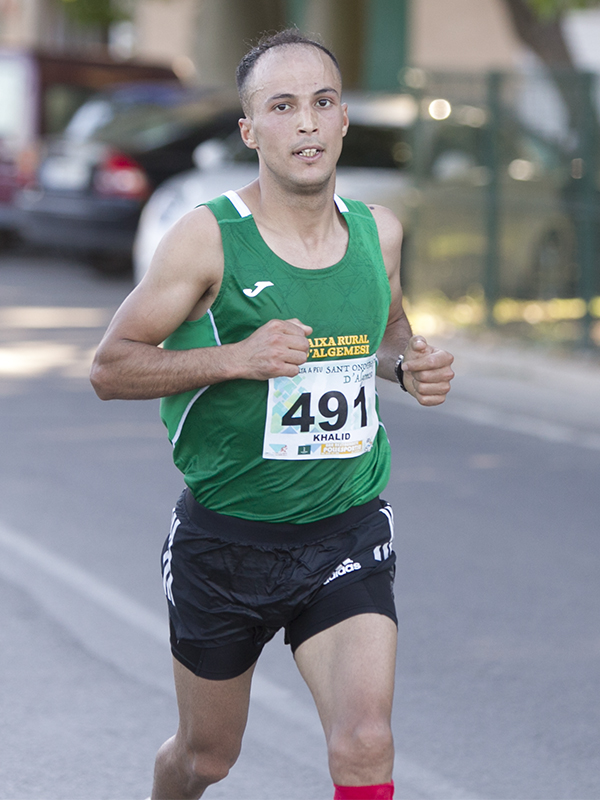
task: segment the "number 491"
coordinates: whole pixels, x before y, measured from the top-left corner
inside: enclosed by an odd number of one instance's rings
[[[337,431],[345,425],[348,417],[348,400],[342,392],[336,391],[328,391],[318,399],[318,411],[321,416],[331,420],[317,423],[323,431]],[[282,418],[282,426],[298,426],[301,432],[305,433],[310,431],[311,426],[315,424],[315,417],[311,415],[311,406],[312,396],[309,392],[301,394]],[[353,408],[360,407],[361,415],[361,427],[367,427],[367,412],[365,390],[363,385],[354,401]]]

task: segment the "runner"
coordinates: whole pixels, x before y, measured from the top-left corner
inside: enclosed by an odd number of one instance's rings
[[[180,722],[177,734],[163,745],[156,758],[153,800],[200,798],[207,786],[224,778],[238,755],[246,722],[253,669],[264,645],[281,628],[315,700],[326,735],[330,770],[337,799],[392,799],[393,744],[390,724],[396,652],[396,617],[393,598],[392,508],[379,497],[389,478],[389,442],[378,417],[374,375],[396,382],[426,407],[441,404],[450,388],[452,356],[413,335],[403,310],[399,276],[402,228],[391,211],[335,196],[335,167],[349,125],[337,60],[325,47],[289,29],[264,40],[239,63],[237,78],[244,114],[239,126],[244,145],[259,152],[259,179],[191,211],[163,238],[147,276],[120,307],[100,346],[92,370],[92,384],[102,399],[162,398],[161,413],[187,486],[177,504],[162,558],[164,587],[168,601]]]

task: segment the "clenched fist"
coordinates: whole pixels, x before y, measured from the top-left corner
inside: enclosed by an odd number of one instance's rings
[[[308,337],[312,332],[312,328],[305,325],[297,319],[281,320],[273,319],[257,329],[250,337],[238,343],[236,356],[240,356],[240,376],[247,379],[262,380],[282,376],[295,377],[298,373],[298,366],[306,362],[309,349]]]
[[[424,337],[417,335],[411,338],[405,351],[402,366],[405,387],[423,406],[434,406],[443,403],[447,394],[450,390],[450,382],[454,376],[454,372],[451,367],[455,357],[446,351],[435,348],[427,343]]]

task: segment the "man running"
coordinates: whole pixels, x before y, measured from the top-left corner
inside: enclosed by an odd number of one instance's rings
[[[378,416],[374,375],[396,382],[426,407],[442,403],[450,387],[452,356],[412,334],[403,309],[399,275],[402,228],[391,211],[335,196],[335,168],[349,124],[337,61],[328,50],[291,29],[261,41],[239,64],[237,78],[244,115],[239,125],[244,144],[259,154],[259,179],[187,213],[163,238],[147,275],[118,310],[97,352],[91,382],[102,399],[162,399],[161,412],[187,487],[178,502],[163,553],[163,580],[168,601],[180,722],[177,734],[163,745],[156,758],[153,800],[190,800],[227,775],[239,753],[247,716],[252,673],[263,646],[283,626],[299,669],[313,695],[323,724],[336,799],[389,800],[393,795],[393,744],[390,724],[396,653],[392,509],[379,496],[389,478],[389,442]]]

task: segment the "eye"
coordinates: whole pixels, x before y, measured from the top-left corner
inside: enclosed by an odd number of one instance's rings
[[[278,103],[274,108],[274,110],[279,111],[286,111],[289,106],[289,104],[285,103]]]

